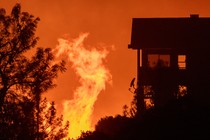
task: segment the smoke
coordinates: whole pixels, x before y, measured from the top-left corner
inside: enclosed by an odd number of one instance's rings
[[[69,63],[70,61],[72,68],[75,72],[79,79],[80,86],[75,89],[73,99],[64,101],[63,105],[64,109],[63,111],[64,121],[70,121],[69,133],[69,137],[74,138],[78,137],[82,131],[92,130],[91,125],[91,116],[93,112],[93,107],[96,100],[100,92],[105,89],[106,82],[111,82],[111,75],[108,69],[104,65],[104,60],[106,59],[108,52],[105,48],[100,49],[92,48],[86,49],[83,43],[86,37],[88,37],[88,33],[82,33],[78,38],[71,40],[62,39],[58,39],[59,43],[56,48],[57,53],[56,56],[58,57],[62,55],[66,55]]]

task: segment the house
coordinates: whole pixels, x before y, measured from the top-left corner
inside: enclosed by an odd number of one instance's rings
[[[163,106],[172,100],[177,99],[187,94],[193,98],[195,102],[210,106],[210,18],[204,17],[199,17],[199,15],[191,15],[190,17],[174,18],[134,18],[132,22],[131,42],[128,46],[129,49],[133,49],[137,51],[137,86],[138,102],[137,111],[139,107],[142,111],[147,108],[145,102],[150,102],[150,105],[159,106]]]

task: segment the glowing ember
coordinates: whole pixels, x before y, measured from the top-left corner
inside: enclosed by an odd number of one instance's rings
[[[57,57],[64,54],[68,56],[68,60],[72,63],[72,67],[75,71],[75,72],[79,77],[79,81],[81,85],[75,90],[74,94],[74,98],[71,100],[67,100],[63,103],[64,107],[64,111],[63,113],[64,117],[64,121],[68,120],[70,123],[69,133],[69,137],[74,138],[78,137],[82,131],[92,130],[91,125],[91,117],[93,110],[93,106],[100,92],[105,89],[105,84],[107,81],[111,81],[111,75],[108,69],[107,70],[103,64],[103,61],[106,57],[108,53],[107,49],[99,50],[95,49],[97,48],[86,49],[83,44],[84,39],[89,35],[86,33],[82,34],[76,39],[69,41],[70,40],[60,39],[58,40],[59,44],[56,49],[57,51]]]

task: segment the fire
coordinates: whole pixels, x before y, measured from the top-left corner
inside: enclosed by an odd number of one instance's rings
[[[80,85],[74,92],[74,96],[72,100],[66,100],[63,104],[64,109],[63,111],[64,121],[70,121],[69,133],[69,137],[74,138],[78,137],[82,131],[92,130],[91,125],[91,116],[93,111],[93,107],[96,100],[100,92],[105,89],[105,83],[111,81],[111,75],[108,69],[103,64],[108,52],[104,47],[102,51],[95,48],[86,49],[83,42],[88,35],[88,33],[83,33],[77,38],[72,40],[60,39],[58,41],[59,43],[56,48],[57,52],[57,57],[63,55],[67,55],[68,61],[72,64],[72,68],[75,72],[79,78]]]

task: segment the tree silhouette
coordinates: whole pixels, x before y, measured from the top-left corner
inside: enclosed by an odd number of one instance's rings
[[[129,107],[126,105],[123,106],[123,116],[126,117],[133,118],[137,117],[137,102],[136,98],[137,98],[136,94],[135,94],[132,101],[131,102],[130,107]]]
[[[194,102],[192,98],[185,96],[171,102],[164,106],[157,108],[151,108],[145,111],[145,113],[141,115],[141,118],[131,118],[123,116],[119,116],[113,117],[111,116],[100,119],[95,127],[95,131],[91,132],[83,133],[79,140],[96,140],[106,138],[106,140],[155,140],[153,139],[169,140],[167,139],[174,140],[196,139],[203,140],[210,139],[209,133],[210,117],[210,111],[209,107]]]
[[[43,140],[44,139],[54,140],[63,138],[67,135],[68,125],[68,121],[63,127],[62,120],[62,116],[58,117],[56,117],[56,110],[54,104],[54,102],[51,103],[47,102],[46,98],[40,101],[40,117],[39,122],[38,122],[40,127],[39,131],[38,135],[37,133],[36,127],[37,121],[35,113],[36,111],[35,101],[25,97],[23,101],[18,101],[14,98],[10,98],[7,102],[4,103],[3,108],[4,110],[0,112],[0,133],[1,139],[18,139],[22,140],[23,139],[37,139],[37,134],[38,136],[39,134],[39,139]]]
[[[51,114],[47,117],[43,119],[43,110],[40,105],[41,105],[41,95],[49,89],[55,87],[53,80],[58,76],[58,72],[62,72],[65,71],[65,63],[66,62],[62,61],[58,64],[54,63],[54,56],[50,48],[37,48],[36,54],[31,58],[27,57],[26,53],[28,51],[36,46],[38,39],[35,35],[35,33],[39,19],[30,14],[26,12],[21,12],[21,4],[16,4],[13,8],[10,15],[6,15],[5,9],[1,8],[0,11],[0,106],[1,118],[0,123],[2,124],[0,130],[3,135],[7,130],[9,134],[11,130],[14,134],[14,138],[21,136],[23,131],[23,136],[29,135],[30,139],[41,139],[42,137],[41,131],[43,131],[42,124],[48,122],[51,130],[56,128],[52,125],[61,126],[58,122],[62,122],[61,118],[55,121],[55,115],[53,112],[55,113],[54,102],[51,106]],[[16,128],[20,128],[20,132],[14,133]],[[25,127],[19,127],[20,124]],[[15,123],[20,121],[20,123],[15,124]],[[61,127],[61,133],[63,132]],[[15,134],[21,134],[18,136]],[[27,132],[27,135],[24,133]],[[50,122],[47,120],[51,120]]]
[[[39,47],[35,56],[29,59],[25,56],[25,52],[36,46],[37,40],[39,39],[35,36],[35,32],[39,18],[35,18],[31,15],[25,12],[21,12],[20,9],[21,9],[20,4],[16,4],[14,7],[10,16],[5,16],[6,13],[4,9],[0,9],[0,71],[0,107],[1,107],[7,94],[13,94],[17,93],[17,90],[25,94],[33,94],[34,96],[38,96],[43,92],[44,92],[50,88],[54,87],[52,80],[57,77],[58,71],[63,71],[65,70],[64,66],[64,62],[61,62],[61,64],[56,64],[52,65],[53,59],[53,55],[50,48],[44,49]]]
[[[111,140],[109,139],[111,138],[106,135],[102,133],[96,131],[92,132],[90,131],[86,131],[88,132],[83,132],[77,140]]]
[[[48,101],[47,103],[46,97],[45,99],[41,101],[40,108],[40,120],[42,121],[39,121],[40,127],[39,133],[40,135],[40,139],[52,140],[60,140],[62,138],[66,137],[68,133],[68,129],[69,123],[67,122],[63,127],[62,121],[63,123],[63,119],[62,116],[58,117],[56,117],[57,112],[56,114],[55,103],[53,102],[49,103]]]

